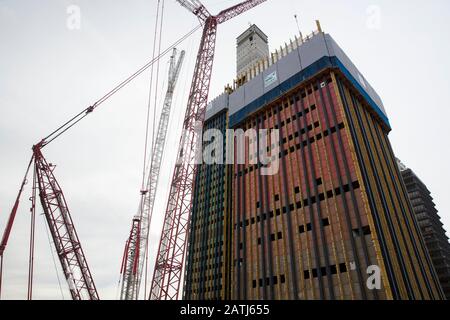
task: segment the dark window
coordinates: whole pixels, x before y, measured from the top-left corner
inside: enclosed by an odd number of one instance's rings
[[[279,195],[277,195],[279,194],[275,195],[275,201],[279,201]]]
[[[299,226],[299,233],[304,233],[305,232],[305,228],[304,225],[300,225],[302,226]]]
[[[285,283],[285,275],[280,275],[280,281],[281,283]]]
[[[334,265],[330,266],[331,275],[332,274],[337,274],[337,269],[336,265]]]
[[[317,185],[322,185],[323,181],[322,183],[322,178],[318,178],[317,180],[316,178]]]
[[[340,264],[339,265],[339,270],[341,273],[346,272],[347,272],[347,268],[345,264],[346,263],[342,263]]]
[[[325,226],[329,226],[330,224],[329,219],[328,218],[324,218],[323,220],[322,218],[322,225]]]
[[[282,232],[278,232],[277,235],[278,240],[281,239],[282,239]]]
[[[310,277],[310,275],[309,270],[304,270],[304,277],[305,279],[309,279]]]

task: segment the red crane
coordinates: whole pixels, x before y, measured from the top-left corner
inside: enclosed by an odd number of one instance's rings
[[[55,166],[48,163],[42,154],[41,145],[38,144],[33,147],[33,153],[35,161],[35,169],[40,200],[51,235],[73,300],[100,300],[90,271],[67,204],[62,190],[53,173]]]
[[[36,200],[35,192],[39,190],[39,197],[45,216],[71,295],[73,300],[98,300],[99,297],[83,251],[63,192],[54,175],[55,166],[47,162],[42,153],[42,149],[66,132],[90,114],[97,108],[149,68],[162,57],[171,52],[177,46],[197,31],[199,26],[187,33],[153,59],[143,66],[90,106],[80,112],[32,147],[33,153],[20,187],[19,192],[8,219],[0,244],[0,298],[1,296],[4,253],[9,239],[24,188],[27,183],[27,177],[31,167],[34,164],[32,203],[31,211],[32,215],[32,225],[30,241],[30,254],[28,288],[28,299],[32,298],[33,267],[34,249],[34,216]],[[132,232],[140,233],[134,224]]]
[[[267,0],[248,0],[224,10],[215,16],[211,15],[203,4],[197,0],[176,0],[183,6],[197,16],[203,26],[203,33],[198,53],[183,126],[183,133],[181,137],[177,156],[177,160],[174,170],[157,254],[149,299],[156,300],[171,300],[178,299],[182,276],[192,202],[193,181],[196,168],[195,161],[197,154],[196,146],[199,140],[197,129],[203,124],[208,100],[208,96],[215,51],[217,28],[218,24],[222,23],[266,1]]]

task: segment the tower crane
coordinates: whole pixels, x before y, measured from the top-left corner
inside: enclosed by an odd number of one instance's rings
[[[178,299],[183,272],[185,255],[192,203],[193,182],[196,168],[195,163],[199,139],[197,128],[203,124],[208,100],[208,96],[215,51],[217,29],[218,25],[229,20],[250,9],[266,1],[267,0],[247,0],[222,11],[214,17],[199,0],[177,0],[180,4],[194,14],[199,20],[203,27],[203,32],[196,62],[183,125],[183,133],[180,139],[177,156],[177,160],[172,177],[160,241],[157,253],[149,298],[153,300],[171,300]]]
[[[121,300],[134,300],[138,298],[144,267],[145,260],[148,250],[148,237],[159,177],[171,110],[172,102],[175,88],[183,62],[185,55],[185,51],[181,51],[177,62],[177,51],[174,47],[173,53],[170,59],[168,81],[167,89],[155,139],[151,156],[150,168],[147,180],[146,189],[141,191],[141,200],[138,213],[133,219],[131,232],[126,244],[121,270],[122,278],[121,294],[120,296]]]

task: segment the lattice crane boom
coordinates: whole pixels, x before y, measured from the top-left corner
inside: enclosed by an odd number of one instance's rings
[[[60,262],[73,300],[100,300],[79,239],[66,201],[62,190],[53,173],[55,166],[48,163],[42,154],[40,144],[33,146],[34,161],[40,200],[44,213],[57,253]]]
[[[173,98],[175,88],[184,59],[185,55],[185,51],[181,51],[177,60],[177,51],[174,47],[170,62],[167,89],[155,139],[152,152],[149,172],[147,180],[146,189],[141,191],[141,202],[138,217],[140,225],[138,234],[131,232],[129,240],[127,242],[127,248],[125,252],[127,259],[122,260],[126,263],[123,269],[123,273],[121,295],[121,300],[134,300],[138,298],[140,286],[144,270],[144,265],[147,253],[148,241],[148,237],[153,211],[156,193],[157,189],[167,133]],[[139,259],[133,258],[139,253]],[[135,228],[135,220],[133,220],[133,228]],[[136,273],[131,271],[136,269]]]
[[[197,16],[203,24],[203,33],[198,53],[183,126],[183,133],[181,137],[177,157],[177,161],[174,169],[161,236],[156,259],[150,295],[149,299],[158,300],[171,300],[178,299],[183,270],[192,203],[193,183],[196,168],[197,148],[199,143],[198,130],[203,124],[208,100],[208,96],[214,59],[217,30],[218,25],[267,0],[249,0],[222,11],[218,16],[211,16],[200,1],[192,1],[176,0]]]
[[[177,0],[179,3],[191,12],[198,17],[201,22],[205,22],[207,18],[211,16],[211,15],[206,8],[200,1],[196,0]]]

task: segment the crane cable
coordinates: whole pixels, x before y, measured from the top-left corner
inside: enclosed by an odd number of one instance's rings
[[[15,202],[13,207],[6,225],[5,230],[1,239],[0,246],[0,300],[1,298],[2,289],[3,273],[3,257],[8,241],[14,222],[15,218],[19,205],[21,196],[23,192],[24,188],[28,181],[27,179],[28,175],[30,169],[34,159],[34,155],[33,154],[29,162],[23,179]]]
[[[31,212],[30,219],[31,217],[30,230],[29,253],[29,260],[28,281],[28,292],[27,299],[32,301],[33,285],[34,265],[35,243],[35,227],[36,207],[36,203],[37,179],[36,164],[33,171],[32,190],[32,195],[30,199],[31,203],[30,214]]]
[[[45,222],[43,219],[46,232],[49,245],[52,258],[56,276],[57,278],[58,283],[60,292],[61,294],[62,300],[65,300],[65,297],[63,292],[61,283],[57,266],[55,256],[53,249],[56,246],[53,244],[52,238],[51,240],[47,224]]]
[[[145,136],[144,151],[144,155],[143,159],[144,165],[142,176],[141,186],[141,190],[144,190],[145,184],[145,166],[147,162],[148,142],[149,131],[150,123],[150,119],[151,103],[153,84],[154,68],[154,64],[152,64],[150,74],[150,81],[148,99],[147,111],[146,124]],[[158,30],[158,26],[160,9],[160,0],[158,0],[157,5],[155,25],[154,30],[153,43],[152,60],[155,59],[156,51],[156,46]],[[154,118],[153,120],[153,128],[154,126]],[[142,206],[142,200],[141,202],[141,208]],[[159,60],[157,64],[159,65]],[[141,196],[141,201],[143,198]],[[152,138],[153,140],[153,133]],[[154,128],[153,131],[154,134]]]
[[[151,154],[150,159],[150,169],[149,174],[153,169],[153,154],[155,147],[156,141],[155,137],[157,129],[156,126],[156,120],[157,116],[156,109],[158,93],[159,73],[160,65],[159,60],[156,67],[156,81],[154,98],[153,121],[152,144]],[[144,299],[147,295],[148,261],[148,245],[149,233],[151,222],[152,215],[148,217],[147,229],[146,233],[147,235],[144,252],[145,257],[144,292]],[[158,55],[162,54],[161,53],[162,32],[163,28],[164,14],[165,1],[163,0],[161,2],[161,16],[159,30],[158,51]],[[146,165],[144,161],[144,173]],[[146,191],[150,192],[151,190]],[[150,106],[150,100],[149,103]]]
[[[86,108],[59,127],[43,139],[41,140],[40,144],[41,148],[47,145],[52,142],[87,116],[91,113],[99,106],[107,100],[141,74],[154,64],[156,62],[168,53],[172,51],[173,48],[177,46],[188,38],[193,34],[199,29],[200,29],[201,25],[200,24],[180,38],[162,52],[139,69],[133,74],[123,81],[118,85],[93,104]]]

